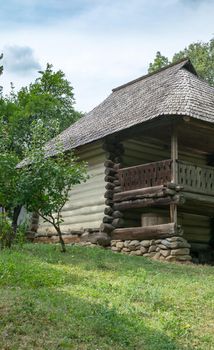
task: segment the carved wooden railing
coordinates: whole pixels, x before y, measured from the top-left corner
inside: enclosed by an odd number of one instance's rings
[[[118,170],[119,181],[123,191],[133,190],[136,189],[163,185],[171,181],[171,177],[172,159],[167,160],[159,161],[132,167],[124,168]]]
[[[178,184],[184,187],[184,191],[188,191],[197,193],[214,195],[214,167],[206,166],[199,166],[192,164],[188,162],[180,161],[181,160],[177,161],[178,167]]]
[[[171,181],[172,177],[172,159],[165,160],[126,168],[119,169],[118,172],[119,179],[122,191],[125,191],[143,188],[156,186],[163,185]],[[188,191],[198,193],[214,195],[214,167],[208,166],[201,166],[195,165],[191,163],[179,160],[177,163],[178,180],[178,184],[184,187],[184,191]]]

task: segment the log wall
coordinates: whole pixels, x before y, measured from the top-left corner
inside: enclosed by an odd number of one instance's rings
[[[162,141],[145,139],[142,135],[143,141],[136,139],[130,139],[123,142],[124,148],[123,163],[123,167],[128,167],[150,162],[159,161],[170,158],[170,145]],[[182,225],[184,232],[184,236],[189,242],[193,242],[196,246],[200,247],[200,244],[204,245],[209,244],[211,237],[211,220],[209,216],[203,215],[197,215],[182,211],[182,207],[180,206],[178,216],[178,224]],[[196,164],[194,165],[202,166],[207,164],[207,158],[205,154],[202,154],[186,149],[180,145],[178,140],[179,159],[189,162]],[[125,227],[141,226],[141,213],[150,211],[154,212],[154,208],[142,208],[141,210],[137,209],[124,212]],[[160,209],[167,216],[169,215],[169,211],[167,207],[166,209]]]
[[[85,229],[91,229],[98,230],[102,221],[104,216],[105,200],[104,196],[105,190],[104,171],[105,151],[103,150],[101,141],[89,145],[81,147],[76,153],[79,158],[87,162],[88,162],[88,172],[89,178],[86,183],[76,185],[70,193],[70,198],[62,210],[62,214],[64,221],[62,225],[62,229],[63,233],[69,233],[73,231],[81,231]],[[55,233],[54,229],[47,223],[43,223],[41,222],[38,230],[38,234],[45,234]]]

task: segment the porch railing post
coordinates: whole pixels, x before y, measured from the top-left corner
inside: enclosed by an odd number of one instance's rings
[[[172,127],[171,140],[171,155],[172,163],[171,182],[177,184],[178,184],[178,162],[177,164],[178,158],[178,140],[176,124],[173,123]],[[177,223],[177,204],[170,204],[170,217],[172,223],[173,221],[176,225]]]

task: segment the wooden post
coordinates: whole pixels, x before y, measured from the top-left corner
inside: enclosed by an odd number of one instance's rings
[[[177,184],[178,184],[178,168],[177,164],[178,156],[178,144],[177,129],[175,124],[173,123],[172,127],[171,142],[171,150],[172,168],[172,173],[171,182]],[[170,216],[171,222],[175,223],[177,226],[177,204],[172,203],[171,205],[170,203]]]
[[[114,211],[114,202],[113,200],[114,194],[118,189],[120,184],[118,178],[118,170],[120,167],[120,163],[122,159],[123,149],[123,145],[115,139],[106,139],[103,145],[103,147],[106,152],[106,159],[104,163],[105,171],[105,177],[104,179],[106,183],[106,191],[104,195],[106,199],[105,201],[106,207],[104,211],[105,216],[103,217],[103,221],[100,227],[100,231],[106,233],[110,235],[112,231],[116,228],[123,226],[124,223],[122,218],[123,214],[118,211]]]

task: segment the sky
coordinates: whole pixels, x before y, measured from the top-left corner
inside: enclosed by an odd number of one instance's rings
[[[173,54],[193,42],[200,41],[209,41],[214,35],[214,0],[0,0],[0,50],[4,55],[3,63],[4,67],[4,73],[0,78],[0,83],[3,87],[6,94],[9,90],[11,81],[17,89],[27,85],[38,77],[38,71],[45,68],[47,62],[53,64],[55,70],[61,69],[73,86],[76,102],[76,108],[81,111],[86,112],[92,109],[111,93],[111,89],[147,73],[148,65],[154,59],[156,50],[171,58]]]

